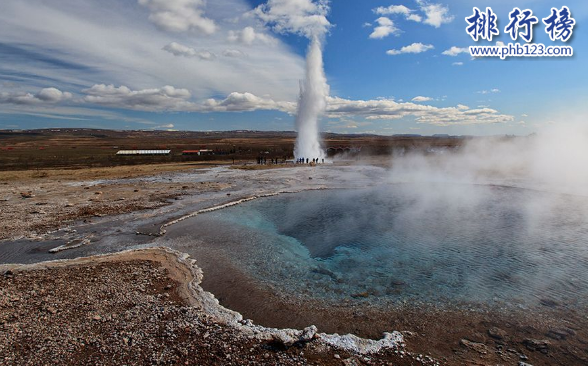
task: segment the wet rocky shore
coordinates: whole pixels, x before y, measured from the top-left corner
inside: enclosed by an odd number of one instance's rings
[[[384,365],[392,362],[399,365],[435,365],[435,361],[405,351],[400,333],[392,334],[379,342],[360,339],[356,337],[319,334],[313,326],[302,331],[270,329],[253,325],[235,313],[220,307],[211,295],[202,291],[198,284],[200,272],[179,253],[163,249],[149,249],[86,259],[27,265],[2,266],[0,280],[0,345],[1,363],[7,365],[119,365],[123,364],[134,365],[265,365],[269,364],[292,365]]]

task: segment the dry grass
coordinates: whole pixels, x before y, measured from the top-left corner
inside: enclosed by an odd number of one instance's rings
[[[27,181],[31,180],[38,181],[48,180],[55,181],[61,180],[70,181],[104,179],[129,178],[152,175],[160,173],[207,168],[223,165],[231,165],[232,161],[216,161],[214,162],[193,162],[179,163],[157,164],[92,168],[66,169],[55,169],[4,171],[0,171],[0,181],[4,182],[19,181]]]

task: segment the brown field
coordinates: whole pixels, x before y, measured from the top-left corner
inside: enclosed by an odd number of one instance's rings
[[[150,164],[211,163],[217,164],[253,161],[259,156],[264,156],[267,160],[274,159],[284,160],[293,158],[293,148],[296,136],[294,132],[269,132],[247,131],[215,132],[155,131],[122,131],[83,129],[69,129],[47,130],[0,131],[0,170],[29,170],[53,168],[110,167],[116,166]],[[432,147],[454,147],[462,144],[465,139],[458,137],[441,137],[350,135],[324,134],[325,148],[334,147],[350,147],[361,148],[360,156],[379,155],[390,155],[397,151],[425,149]],[[117,150],[131,150],[134,149],[171,149],[171,154],[167,156],[116,156]],[[182,155],[182,150],[209,149],[214,151],[214,155],[204,156]]]

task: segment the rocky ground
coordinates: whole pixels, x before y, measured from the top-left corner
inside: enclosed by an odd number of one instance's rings
[[[253,336],[236,327],[226,324],[203,312],[200,306],[187,300],[185,290],[176,269],[146,255],[125,254],[92,261],[61,263],[57,265],[12,266],[2,268],[0,279],[0,363],[6,365],[303,365],[436,365],[432,359],[406,353],[402,348],[389,348],[375,354],[358,355],[347,350],[327,345],[317,335],[306,341],[287,345],[279,338]]]
[[[125,213],[147,209],[152,209],[166,205],[170,199],[177,198],[182,195],[222,190],[229,185],[215,182],[192,183],[167,181],[142,182],[140,186],[129,182],[129,178],[206,167],[208,165],[178,164],[65,170],[52,170],[13,172],[0,172],[0,231],[0,239],[14,239],[22,237],[31,237],[66,225],[75,220],[87,219],[92,217]]]

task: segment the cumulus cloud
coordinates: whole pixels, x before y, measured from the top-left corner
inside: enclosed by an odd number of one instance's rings
[[[72,98],[72,94],[68,92],[63,92],[56,88],[50,87],[52,88],[45,88],[34,94],[27,92],[0,92],[0,103],[8,104],[23,105],[54,104],[61,102]]]
[[[412,99],[413,102],[422,102],[431,101],[433,98],[422,96],[417,96]]]
[[[363,117],[369,120],[390,120],[413,116],[416,122],[442,126],[457,125],[480,124],[506,123],[514,120],[513,116],[501,114],[497,111],[489,108],[469,109],[464,109],[465,106],[438,108],[438,107],[412,103],[401,103],[388,99],[381,99],[364,101],[362,100],[350,100],[334,97],[329,97],[327,111],[329,117],[334,118],[342,118],[352,116],[358,116]]]
[[[262,98],[250,93],[245,93],[233,92],[223,100],[209,99],[204,102],[202,106],[202,111],[219,112],[236,112],[262,110],[277,110],[293,114],[296,110],[296,103],[290,102],[277,102],[271,99],[266,98]]]
[[[138,3],[148,8],[151,12],[149,20],[162,30],[173,32],[197,31],[206,34],[213,34],[216,30],[216,23],[211,19],[204,17],[204,12],[205,0],[138,0]]]
[[[421,22],[422,21],[422,17],[420,15],[416,14],[412,13],[414,14],[409,14],[406,18],[409,20],[417,22]]]
[[[399,14],[404,16],[408,20],[417,22],[421,22],[422,18],[420,15],[416,14],[414,10],[412,10],[407,7],[403,5],[391,5],[387,7],[379,7],[373,10],[376,14],[383,15],[390,15]]]
[[[399,50],[393,49],[386,52],[389,55],[396,55],[409,53],[416,54],[428,51],[429,50],[434,49],[434,45],[427,45],[420,43],[413,43],[413,44],[406,46],[403,47]]]
[[[391,5],[387,7],[379,7],[373,10],[377,14],[385,15],[396,14],[402,14],[407,15],[411,13],[412,11],[407,7],[403,5]]]
[[[441,4],[435,4],[429,3],[424,0],[417,0],[417,3],[422,12],[424,12],[425,16],[424,23],[439,28],[443,24],[453,21],[454,18],[455,17],[449,14],[449,8]]]
[[[319,0],[315,2],[311,0],[268,0],[267,4],[263,4],[254,9],[253,13],[261,20],[272,27],[277,33],[292,33],[301,35],[310,38],[316,36],[321,36],[325,34],[331,26],[330,22],[327,19],[329,8],[327,0]]]
[[[454,18],[453,16],[449,14],[449,8],[441,4],[431,3],[425,0],[417,0],[418,10],[411,9],[403,5],[392,5],[385,7],[383,6],[373,9],[374,13],[381,15],[400,15],[409,20],[430,25],[438,28],[443,24],[451,22]]]
[[[213,52],[207,51],[197,51],[194,49],[180,44],[175,42],[173,42],[162,48],[166,51],[176,56],[191,57],[196,57],[202,60],[212,60],[216,58],[216,56]]]
[[[442,54],[448,56],[456,56],[462,53],[467,53],[469,52],[468,48],[462,48],[455,46],[453,46],[447,50],[443,51]]]
[[[65,99],[69,99],[72,97],[71,93],[65,92],[65,93],[55,88],[43,88],[35,97],[44,102],[52,103],[56,103],[61,101]]]
[[[378,24],[368,38],[375,39],[381,39],[386,37],[391,34],[398,34],[399,31],[394,24],[392,20],[386,17],[381,17],[375,20],[377,24]]]
[[[190,110],[194,108],[194,104],[189,101],[191,94],[187,89],[179,89],[172,86],[165,86],[161,88],[146,89],[140,90],[132,90],[125,86],[116,87],[112,85],[98,84],[82,91],[87,95],[83,98],[85,102],[95,104],[117,108],[130,109],[149,111],[171,111]]]
[[[229,31],[228,41],[235,42],[250,45],[257,41],[265,44],[272,45],[277,43],[276,39],[268,35],[261,32],[256,31],[253,27],[249,26],[240,31]]]

